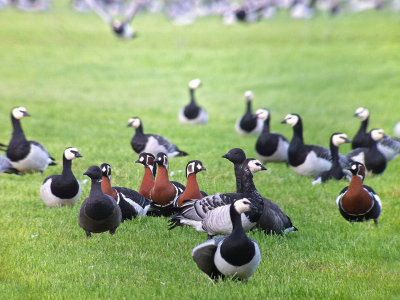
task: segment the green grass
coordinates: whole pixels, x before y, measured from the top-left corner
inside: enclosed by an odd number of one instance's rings
[[[371,223],[350,225],[341,217],[334,200],[346,182],[330,182],[321,186],[311,186],[311,178],[299,177],[283,164],[269,164],[267,171],[255,175],[255,183],[261,194],[275,201],[292,219],[300,231],[283,237],[253,232],[248,234],[259,242],[262,254],[261,264],[248,283],[222,282],[214,285],[194,264],[190,251],[207,237],[188,227],[167,231],[167,218],[145,218],[123,223],[114,236],[99,234],[88,239],[76,221],[80,205],[89,192],[89,184],[84,185],[81,199],[74,208],[47,209],[40,198],[39,189],[44,177],[61,171],[61,155],[66,146],[77,146],[84,157],[73,162],[73,170],[79,180],[84,180],[83,172],[91,165],[106,162],[113,166],[113,184],[138,189],[143,173],[129,144],[134,131],[126,127],[129,117],[141,116],[146,132],[162,134],[188,152],[190,157],[172,159],[169,166],[176,174],[173,179],[185,183],[184,173],[179,173],[190,159],[201,159],[208,170],[198,176],[201,188],[209,193],[234,191],[233,165],[220,157],[232,147],[242,147],[249,156],[254,156],[255,137],[239,137],[233,129],[236,118],[244,112],[244,92],[250,88],[255,94],[254,107],[268,107],[272,114],[272,129],[291,137],[291,127],[279,124],[287,113],[296,112],[303,117],[305,142],[327,146],[330,133],[344,131],[352,138],[360,123],[352,116],[356,107],[365,106],[371,110],[370,128],[381,127],[389,134],[400,117],[400,32],[400,16],[385,11],[342,16],[332,19],[321,16],[309,21],[292,20],[283,12],[274,19],[250,25],[224,26],[218,18],[199,19],[195,24],[185,27],[174,26],[162,15],[140,15],[133,21],[140,38],[128,42],[116,39],[104,23],[95,15],[80,15],[71,11],[67,1],[59,1],[48,14],[27,14],[8,9],[0,13],[0,142],[7,142],[11,136],[10,111],[13,106],[26,106],[32,117],[21,121],[27,137],[41,142],[60,163],[41,174],[22,176],[0,175],[0,299],[108,299],[228,299],[275,299],[398,299],[400,295],[400,216],[399,159],[392,161],[382,176],[366,178],[366,183],[374,188],[382,198],[383,208],[378,229]],[[197,76],[204,81],[196,96],[210,113],[210,124],[198,127],[182,126],[177,122],[177,110],[188,101],[187,82]],[[344,153],[350,149],[347,145],[340,149]]]

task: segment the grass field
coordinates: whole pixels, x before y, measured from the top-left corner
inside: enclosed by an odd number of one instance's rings
[[[311,186],[311,178],[297,176],[283,164],[268,164],[268,171],[255,174],[255,184],[262,195],[275,201],[288,214],[299,231],[285,236],[266,236],[259,232],[248,233],[260,244],[262,263],[247,284],[226,281],[214,284],[195,265],[191,258],[191,249],[206,239],[206,235],[195,232],[191,227],[167,231],[167,219],[149,217],[122,223],[114,236],[100,233],[88,239],[76,221],[80,205],[89,192],[90,183],[84,185],[81,199],[74,208],[48,209],[39,196],[40,185],[46,176],[61,172],[62,151],[68,146],[77,146],[84,157],[73,162],[73,170],[79,180],[84,180],[83,172],[91,165],[107,162],[114,168],[113,184],[138,189],[143,173],[129,144],[134,130],[126,127],[129,117],[142,117],[145,132],[162,134],[191,155],[171,160],[169,168],[177,174],[172,179],[185,183],[183,171],[189,159],[200,159],[208,170],[198,176],[201,189],[210,193],[235,191],[233,165],[220,157],[233,147],[242,147],[249,157],[254,156],[255,137],[240,137],[234,130],[234,122],[244,111],[244,92],[250,88],[255,93],[254,108],[268,107],[272,115],[272,129],[291,138],[293,132],[289,126],[279,124],[287,113],[298,113],[303,117],[305,142],[327,146],[332,132],[346,132],[351,138],[359,127],[359,120],[352,116],[358,106],[369,107],[371,114],[370,128],[379,127],[392,135],[392,127],[400,118],[400,15],[383,11],[341,16],[333,19],[319,16],[309,21],[295,21],[282,12],[275,19],[250,25],[224,26],[218,18],[201,19],[191,26],[177,28],[161,15],[141,15],[133,22],[140,37],[131,41],[117,40],[98,16],[73,13],[66,1],[59,1],[48,14],[27,14],[8,9],[0,13],[0,142],[7,143],[11,136],[10,111],[13,106],[25,106],[32,116],[23,120],[22,125],[28,138],[40,141],[58,161],[58,165],[38,174],[23,176],[0,175],[0,299],[7,299],[379,299],[398,299],[400,295],[400,213],[399,158],[391,162],[382,176],[366,178],[366,183],[374,188],[382,199],[383,207],[379,228],[370,223],[350,225],[340,215],[334,200],[346,182],[332,182],[319,186]],[[210,123],[201,127],[181,126],[177,120],[177,112],[188,100],[187,82],[196,77],[202,78],[203,85],[197,92],[198,101],[209,111]],[[340,149],[344,153],[350,149],[347,145]]]

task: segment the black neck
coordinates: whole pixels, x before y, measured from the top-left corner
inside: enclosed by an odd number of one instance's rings
[[[63,165],[62,176],[70,176],[72,175],[73,177],[72,169],[71,171],[72,164],[72,160],[69,160],[64,157],[66,156],[63,156]]]
[[[230,215],[232,222],[233,229],[231,235],[231,237],[236,239],[242,237],[246,237],[246,235],[245,230],[244,230],[242,225],[241,216],[236,210],[234,207],[234,205],[233,203],[230,207]]]
[[[104,194],[103,193],[101,187],[101,180],[99,179],[91,179],[91,188],[90,192],[89,199],[97,199],[99,195],[100,196]]]
[[[293,126],[293,139],[291,140],[297,140],[303,144],[304,144],[303,135],[303,128],[301,119],[299,119],[296,125]]]
[[[332,164],[335,164],[339,162],[339,154],[338,147],[334,145],[332,141],[330,143],[330,148],[332,160]]]
[[[143,135],[143,125],[142,126],[141,122],[138,128],[136,128],[136,135]]]
[[[247,114],[251,114],[251,101],[247,101],[246,108],[246,112]]]
[[[362,120],[361,125],[359,131],[359,132],[363,132],[366,133],[367,131],[369,121],[369,117],[367,117],[363,122]]]
[[[241,164],[239,163],[234,163],[234,170],[236,181],[236,192],[238,193],[242,193],[242,189],[241,178],[242,174],[241,173]]]
[[[13,128],[13,136],[19,136],[21,139],[21,137],[25,139],[25,136],[21,126],[20,120],[15,118],[11,115],[11,119]]]
[[[269,115],[265,121],[264,120],[263,131],[265,133],[269,133],[270,131],[270,119]]]
[[[190,89],[190,104],[195,104],[195,93],[194,89]]]

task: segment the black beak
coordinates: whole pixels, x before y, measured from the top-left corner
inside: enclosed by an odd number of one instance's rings
[[[79,152],[76,152],[75,155],[76,158],[83,157]]]
[[[350,142],[352,141],[347,138],[344,139],[345,143],[352,143]]]
[[[267,168],[265,166],[261,165],[261,170],[267,170]]]
[[[282,123],[280,124],[286,124],[287,123],[286,120],[284,120],[280,122]]]
[[[23,115],[27,117],[32,116],[27,112],[23,112]]]

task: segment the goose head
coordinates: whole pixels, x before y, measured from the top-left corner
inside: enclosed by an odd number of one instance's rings
[[[254,95],[252,91],[250,90],[249,90],[245,92],[244,96],[246,100],[246,101],[250,102],[251,101],[254,99]]]
[[[348,136],[344,133],[333,133],[331,137],[331,141],[334,146],[338,147],[342,144],[344,143],[348,143],[352,142],[348,139]]]
[[[101,169],[97,166],[93,165],[94,166],[90,166],[88,169],[83,175],[86,175],[93,180],[101,181],[102,177],[102,173]]]
[[[359,118],[363,121],[365,121],[369,116],[369,110],[366,108],[361,107],[357,108],[354,114],[354,116]]]
[[[197,78],[192,80],[191,80],[188,85],[190,90],[194,90],[200,87],[202,82],[201,81],[201,80]]]
[[[280,122],[283,124],[287,124],[293,127],[299,123],[300,117],[298,114],[287,114],[283,121]]]
[[[248,158],[250,159],[246,159],[243,164],[243,168],[247,169],[253,174],[260,171],[267,170],[267,168],[263,166],[261,162],[259,160],[252,158]]]
[[[102,176],[105,177],[107,177],[111,182],[111,176],[112,172],[111,167],[109,164],[105,163],[103,163],[100,167],[102,172]]]
[[[380,140],[385,137],[385,134],[383,129],[372,129],[370,132],[370,136],[372,139],[372,140],[376,142]]]
[[[166,168],[168,171],[169,164],[168,160],[168,156],[165,153],[161,152],[157,154],[156,158],[156,162],[160,167],[162,166]]]
[[[234,202],[233,204],[235,211],[239,214],[251,211],[257,209],[255,205],[253,205],[249,199],[245,198],[241,199],[239,199]]]
[[[67,147],[64,151],[64,157],[68,160],[72,160],[76,158],[83,157],[79,152],[79,150],[77,148],[73,147]]]
[[[19,120],[25,117],[30,116],[30,115],[25,107],[17,107],[12,110],[12,117],[15,119]]]
[[[154,155],[150,153],[142,152],[144,153],[140,153],[138,159],[134,162],[142,164],[146,167],[153,166],[155,159]]]
[[[267,109],[258,109],[255,114],[256,114],[258,118],[264,120],[264,121],[268,119],[270,114],[269,110]]]
[[[227,159],[233,163],[235,164],[239,163],[243,163],[246,158],[245,152],[240,148],[233,148],[228,152],[222,156],[222,157]]]
[[[128,124],[127,126],[130,127],[139,128],[141,125],[141,119],[137,117],[134,117],[129,119]]]
[[[197,173],[207,169],[203,166],[203,165],[201,161],[197,160],[192,160],[188,162],[186,168],[186,177],[187,177],[191,174],[197,174]]]
[[[365,167],[362,163],[356,162],[352,162],[349,168],[350,172],[354,175],[352,176],[357,176],[361,178],[361,180],[364,180],[365,176]]]

